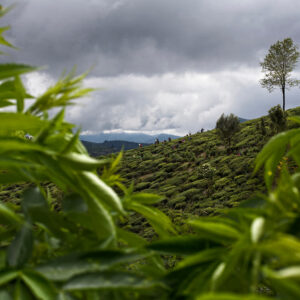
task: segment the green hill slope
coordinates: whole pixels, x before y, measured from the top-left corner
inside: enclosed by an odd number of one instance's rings
[[[264,192],[265,188],[260,174],[253,176],[253,163],[257,154],[273,134],[268,117],[264,117],[266,133],[262,128],[261,118],[248,121],[241,124],[241,130],[234,138],[234,147],[228,152],[214,130],[171,141],[165,144],[153,145],[140,149],[125,151],[120,174],[125,178],[127,184],[134,182],[136,191],[158,193],[166,197],[160,206],[166,213],[175,219],[190,215],[206,215],[215,213],[224,208],[238,206],[240,202],[249,198],[259,191]],[[300,108],[289,110],[289,115],[299,114]]]

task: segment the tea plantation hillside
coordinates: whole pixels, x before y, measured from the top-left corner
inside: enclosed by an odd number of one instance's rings
[[[265,188],[261,174],[253,175],[253,164],[257,154],[274,133],[271,127],[271,123],[268,117],[263,117],[265,127],[262,123],[262,118],[247,121],[241,124],[241,130],[236,134],[232,148],[228,150],[223,145],[215,130],[197,134],[168,142],[150,146],[140,149],[131,150],[124,152],[121,173],[128,186],[133,180],[135,191],[155,193],[165,196],[165,200],[161,202],[160,208],[175,220],[192,215],[208,215],[218,213],[221,209],[238,206],[240,202],[249,198],[259,191],[264,192]],[[299,114],[300,108],[287,111],[289,115]],[[139,223],[136,219],[133,227],[138,227]]]

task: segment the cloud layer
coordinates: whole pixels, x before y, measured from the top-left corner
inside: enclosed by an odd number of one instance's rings
[[[212,128],[219,114],[232,112],[246,118],[257,117],[266,113],[269,107],[281,102],[280,93],[270,94],[259,87],[258,80],[261,75],[259,65],[271,44],[286,37],[292,37],[296,43],[300,42],[299,20],[300,2],[296,0],[242,0],[215,1],[207,0],[191,0],[185,1],[163,0],[63,0],[59,1],[47,0],[19,0],[16,8],[2,21],[13,25],[8,38],[22,50],[14,53],[8,59],[38,65],[48,65],[47,71],[27,77],[27,82],[38,91],[51,82],[66,68],[70,69],[76,63],[80,72],[95,66],[85,84],[105,88],[90,99],[85,99],[82,105],[69,110],[68,115],[71,121],[82,125],[84,130],[100,131],[117,129],[143,131],[161,131],[168,130],[176,132],[198,131],[201,127]],[[287,107],[296,106],[299,89],[287,94]]]

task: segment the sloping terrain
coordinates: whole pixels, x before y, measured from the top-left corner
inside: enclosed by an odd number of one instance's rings
[[[225,208],[238,206],[240,202],[249,198],[259,191],[264,192],[265,188],[263,184],[261,173],[253,175],[253,166],[255,158],[258,153],[274,133],[268,117],[264,117],[264,126],[261,122],[261,118],[248,121],[241,124],[241,130],[235,135],[233,144],[231,149],[226,149],[215,130],[197,134],[157,145],[153,145],[140,149],[131,150],[124,152],[121,173],[127,185],[133,181],[135,185],[135,191],[157,193],[165,196],[165,200],[160,204],[160,208],[175,220],[192,215],[208,215],[216,213]],[[299,108],[288,111],[289,115],[299,114]],[[142,220],[135,220],[132,227],[138,227]]]

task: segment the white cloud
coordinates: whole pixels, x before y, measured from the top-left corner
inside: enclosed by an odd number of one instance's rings
[[[218,117],[223,113],[233,113],[244,118],[254,118],[267,113],[267,109],[272,106],[269,94],[259,86],[258,80],[261,75],[259,69],[241,68],[233,72],[225,71],[207,74],[193,73],[176,74],[172,73],[148,77],[136,75],[123,75],[116,77],[94,77],[86,79],[85,84],[92,87],[102,87],[103,89],[88,99],[80,100],[78,106],[69,108],[68,118],[77,124],[81,124],[83,129],[91,131],[118,130],[153,132],[166,131],[174,133],[183,134],[190,131],[195,132],[203,128],[213,128]]]

